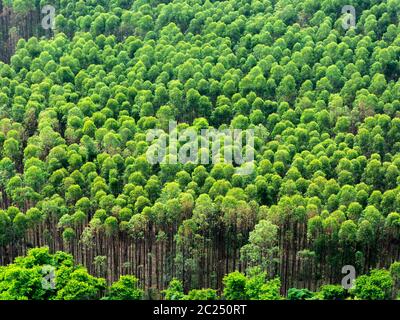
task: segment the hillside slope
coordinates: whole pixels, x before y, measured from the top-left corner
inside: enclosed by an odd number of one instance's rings
[[[343,266],[352,264],[360,275],[375,267],[387,267],[400,258],[400,80],[400,0],[323,0],[205,1],[201,0],[147,1],[143,0],[85,1],[66,0],[56,2],[57,17],[54,37],[21,39],[9,64],[0,63],[0,206],[0,263],[5,265],[32,247],[47,245],[53,250],[68,251],[93,274],[114,282],[122,274],[134,274],[144,288],[162,290],[173,277],[183,280],[184,289],[209,287],[221,289],[224,275],[235,270],[244,271],[259,265],[271,278],[280,276],[284,293],[291,287],[306,287],[313,290],[326,283],[341,283]],[[178,129],[228,128],[251,129],[255,132],[255,172],[246,176],[235,174],[233,164],[150,164],[146,158],[148,129],[167,129],[169,120],[179,121]],[[356,9],[356,28],[344,29],[341,9],[349,1]],[[14,0],[14,4],[35,8],[35,1]]]

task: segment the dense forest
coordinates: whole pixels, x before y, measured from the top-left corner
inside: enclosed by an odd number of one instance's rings
[[[400,202],[400,0],[53,0],[0,0],[0,115],[0,299],[138,299],[142,298],[189,299],[382,299],[397,298],[400,279]],[[248,175],[237,174],[235,164],[221,162],[216,164],[179,163],[150,164],[145,154],[154,143],[145,136],[150,129],[168,130],[169,120],[178,121],[177,131],[208,129],[251,129],[254,133],[254,171]],[[44,264],[57,268],[57,288],[42,292],[39,275]],[[55,6],[55,30],[44,30],[41,26],[44,5]],[[342,267],[354,266],[357,277],[353,289],[341,288]],[[342,9],[346,5],[355,6],[355,27],[344,28]]]

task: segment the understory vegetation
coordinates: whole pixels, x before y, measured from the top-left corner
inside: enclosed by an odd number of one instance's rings
[[[40,26],[41,7],[49,3],[43,0],[0,0],[0,45],[7,49],[0,67],[0,266],[0,299],[397,299],[399,287],[400,235],[400,0],[80,0],[54,0],[56,30],[43,32]],[[150,164],[145,154],[154,143],[145,138],[149,129],[167,130],[171,120],[178,121],[177,131],[211,129],[254,130],[254,171],[247,175],[237,175],[235,163],[204,163]],[[342,6],[353,5],[356,10],[356,28],[343,29]],[[355,286],[347,291],[341,286],[343,265],[355,266]],[[55,267],[56,288],[44,289],[40,285],[45,265]]]

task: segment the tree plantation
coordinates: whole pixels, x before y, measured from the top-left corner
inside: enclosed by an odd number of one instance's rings
[[[114,300],[160,299],[175,300],[289,300],[400,299],[400,0],[30,0],[0,0],[0,299],[79,300],[93,299]],[[236,153],[254,153],[253,170],[248,174],[238,174],[238,164],[226,162],[149,163],[147,154],[161,139],[148,140],[149,130],[168,131],[170,121],[177,121],[176,134],[181,134],[189,128],[201,137],[202,130],[252,130],[255,145],[236,147]],[[349,287],[343,286],[343,266],[355,271]],[[343,15],[342,8],[354,6],[356,15]],[[222,156],[228,147],[225,143],[217,146],[217,152]],[[211,156],[211,151],[199,148],[198,157]],[[55,9],[55,16],[42,10],[46,5]],[[54,18],[54,29],[44,26]],[[176,142],[182,147],[186,142],[180,139]]]

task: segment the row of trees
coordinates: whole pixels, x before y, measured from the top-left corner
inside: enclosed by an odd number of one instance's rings
[[[138,280],[133,276],[122,276],[108,288],[104,279],[91,276],[83,266],[75,265],[72,255],[59,251],[50,255],[48,247],[30,249],[26,256],[17,257],[13,264],[0,268],[0,300],[93,300],[97,299],[108,300],[139,300],[144,298],[143,291],[138,288]],[[236,271],[225,276],[223,280],[223,295],[219,297],[217,291],[212,289],[192,289],[186,295],[181,281],[174,279],[170,282],[167,289],[162,292],[162,297],[167,300],[278,300],[285,299],[280,292],[281,283],[279,278],[268,280],[267,275],[258,268],[254,268],[249,272],[248,276]],[[400,270],[400,262],[392,264],[389,271],[376,269],[371,271],[369,275],[364,275],[357,278],[352,289],[346,290],[338,285],[323,285],[317,293],[306,289],[289,288],[287,299],[292,300],[339,300],[346,299],[379,300],[395,298],[399,292]]]
[[[75,265],[72,255],[60,251],[50,255],[48,247],[30,249],[26,256],[22,256],[15,259],[15,262],[5,267],[0,267],[0,300],[92,300],[96,299],[111,300],[138,300],[142,298],[143,293],[137,286],[137,279],[133,276],[123,276],[116,282],[107,288],[105,279],[93,277],[87,272],[86,268],[79,265]]]
[[[40,1],[32,0],[0,0],[0,60],[8,63],[15,52],[17,41],[22,38],[26,40],[33,36],[39,37],[50,36],[53,34],[52,30],[42,27],[42,19],[45,19],[46,14],[41,11],[44,6],[50,4],[45,0]]]

